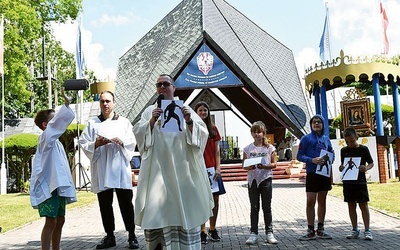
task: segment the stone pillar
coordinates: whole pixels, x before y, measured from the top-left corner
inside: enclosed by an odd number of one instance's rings
[[[377,144],[378,163],[379,171],[379,179],[380,183],[387,183],[389,178],[388,164],[387,151],[387,150],[386,146],[381,144]]]

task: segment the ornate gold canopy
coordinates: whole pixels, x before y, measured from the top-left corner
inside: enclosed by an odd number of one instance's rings
[[[312,92],[316,83],[321,87],[325,83],[327,90],[331,89],[355,82],[360,82],[371,83],[373,75],[379,73],[380,80],[380,84],[384,84],[386,85],[389,78],[393,77],[395,82],[399,83],[400,70],[399,61],[399,56],[391,58],[387,58],[386,56],[370,56],[372,57],[365,56],[364,58],[358,57],[354,58],[351,56],[345,56],[343,50],[340,51],[340,56],[330,62],[328,60],[324,63],[316,64],[305,70],[305,87],[308,92]]]

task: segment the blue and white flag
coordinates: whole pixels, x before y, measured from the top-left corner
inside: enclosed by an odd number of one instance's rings
[[[76,79],[84,79],[85,77],[84,73],[85,65],[85,61],[84,54],[82,48],[82,40],[81,33],[82,23],[81,16],[77,19],[78,21],[77,32],[76,49],[76,53],[75,58],[76,56]]]
[[[325,19],[324,27],[320,42],[319,46],[320,50],[320,57],[323,62],[324,62],[329,58],[330,50],[330,41],[329,37],[328,18],[328,14],[327,12]],[[328,57],[325,56],[328,55]]]

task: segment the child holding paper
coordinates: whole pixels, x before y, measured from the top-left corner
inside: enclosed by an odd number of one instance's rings
[[[250,144],[243,149],[243,168],[248,170],[248,188],[251,210],[250,214],[251,224],[251,233],[249,238],[246,242],[246,244],[251,245],[256,244],[258,240],[258,226],[260,202],[260,196],[262,201],[262,208],[264,215],[264,219],[266,234],[266,242],[272,244],[278,243],[273,234],[272,217],[271,207],[272,191],[272,182],[273,176],[272,169],[276,167],[276,148],[267,141],[266,134],[267,130],[265,124],[260,121],[256,121],[251,128],[251,134],[254,140],[254,142]],[[248,166],[244,161],[251,158],[261,158],[258,164]]]
[[[321,115],[317,114],[312,117],[310,121],[311,132],[301,138],[297,155],[297,159],[306,164],[306,212],[308,228],[307,229],[307,233],[298,239],[302,241],[314,240],[318,238],[323,239],[332,239],[332,236],[325,231],[324,224],[326,212],[326,200],[328,192],[332,188],[331,183],[331,169],[326,176],[324,171],[320,172],[318,166],[325,165],[327,158],[321,157],[327,153],[332,155],[329,160],[332,165],[334,158],[334,151],[329,136],[324,134],[324,128],[325,120]],[[315,220],[316,214],[318,219],[317,230],[315,230]],[[318,203],[317,214],[315,207],[316,203]]]
[[[348,203],[349,215],[353,229],[352,228],[351,234],[346,237],[348,239],[355,239],[359,238],[360,232],[357,225],[357,215],[356,208],[358,203],[361,210],[365,229],[364,234],[364,239],[369,241],[373,239],[369,226],[370,226],[370,217],[368,205],[369,197],[365,172],[371,169],[374,165],[369,149],[366,146],[358,144],[358,136],[354,128],[346,128],[344,132],[344,138],[347,146],[341,149],[341,165],[338,167],[341,172],[345,169],[344,162],[346,158],[353,159],[359,156],[361,165],[357,166],[359,170],[357,180],[343,180],[343,189],[344,201]]]

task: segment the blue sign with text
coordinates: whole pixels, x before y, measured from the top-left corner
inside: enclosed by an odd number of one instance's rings
[[[176,79],[175,84],[176,88],[178,89],[191,88],[189,89],[198,88],[211,88],[239,86],[243,85],[239,79],[236,76],[215,54],[206,44],[203,44],[189,63],[178,78]]]

